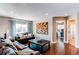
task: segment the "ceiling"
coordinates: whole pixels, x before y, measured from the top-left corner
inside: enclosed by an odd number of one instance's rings
[[[0,16],[5,16],[17,18],[27,20],[36,20],[41,19],[45,17],[51,17],[59,14],[64,15],[62,14],[67,15],[69,15],[66,13],[78,12],[79,10],[79,4],[77,3],[0,3]]]

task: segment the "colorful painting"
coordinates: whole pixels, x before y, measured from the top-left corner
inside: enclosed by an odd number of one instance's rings
[[[36,26],[36,33],[41,34],[48,34],[48,22],[39,22],[41,23],[37,23]]]

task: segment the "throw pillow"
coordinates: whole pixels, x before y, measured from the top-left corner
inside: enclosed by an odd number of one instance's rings
[[[34,35],[32,33],[28,33],[28,37],[32,37]]]

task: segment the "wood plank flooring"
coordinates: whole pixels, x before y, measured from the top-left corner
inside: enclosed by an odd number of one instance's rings
[[[64,46],[65,47],[61,49],[57,47],[57,44],[51,44],[51,48],[46,52],[42,54],[44,55],[78,55],[79,53],[79,49],[78,49],[74,46],[70,44],[65,43]]]

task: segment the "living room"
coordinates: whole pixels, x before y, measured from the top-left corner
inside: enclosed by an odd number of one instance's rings
[[[54,3],[56,4],[50,3],[51,4],[47,3],[46,4],[40,3],[42,4],[38,3],[35,4],[31,3],[17,3],[19,4],[15,3],[11,3],[9,4],[7,3],[2,3],[4,4],[0,4],[0,14],[1,12],[0,21],[0,38],[3,45],[1,45],[1,49],[2,48],[4,53],[1,54],[7,55],[11,53],[11,55],[44,55],[42,54],[47,55],[65,55],[63,54],[68,55],[68,54],[70,55],[74,55],[79,54],[79,52],[74,49],[79,49],[78,37],[79,39],[78,32],[78,28],[79,30],[78,24],[79,26],[78,21],[79,23],[78,17],[79,13],[78,12],[79,9],[77,9],[79,4],[67,4],[69,3],[65,4],[61,3],[62,4]],[[56,18],[58,18],[58,19],[62,18],[66,18],[67,21],[68,19],[65,29],[66,29],[67,26],[67,30],[65,30],[64,29],[64,34],[63,34],[65,38],[63,44],[67,51],[66,52],[62,50],[64,48],[60,49],[58,49],[58,46],[56,46],[57,41],[56,36],[54,32],[56,32],[55,29],[56,31],[56,26],[55,26],[56,24],[54,20],[52,20]],[[11,49],[11,52],[9,53],[7,53],[6,45],[10,49]],[[9,46],[10,46],[12,45],[15,50],[15,51],[11,48]],[[12,52],[16,52],[17,53],[12,54]],[[58,31],[60,32],[61,30],[59,29]],[[3,43],[6,41],[6,42],[4,45]],[[60,45],[60,47],[59,48],[62,46],[60,44],[57,45]],[[69,49],[67,49],[67,46],[68,46]],[[62,23],[60,22],[59,22],[60,24]],[[11,45],[8,44],[11,43]],[[27,48],[27,49],[24,48],[28,47]],[[75,30],[70,30],[73,29]],[[62,53],[61,50],[63,51]],[[73,26],[74,24],[74,28]],[[14,41],[15,39],[15,43]],[[66,44],[70,44],[68,45]],[[56,50],[57,48],[58,50]],[[72,6],[74,7],[71,7]],[[61,8],[58,8],[59,7]],[[71,52],[72,51],[74,52]]]

